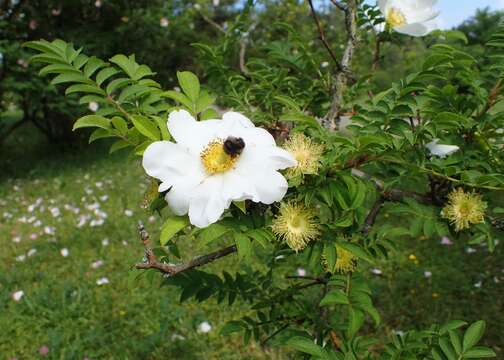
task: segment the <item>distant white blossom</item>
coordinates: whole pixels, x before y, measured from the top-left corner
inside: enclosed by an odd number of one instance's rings
[[[12,295],[12,299],[17,302],[19,302],[24,295],[24,291],[20,290],[15,292]]]
[[[109,245],[109,239],[107,238],[103,239],[101,242],[102,246],[104,246],[104,247]]]
[[[425,145],[432,155],[439,156],[437,157],[443,158],[452,154],[456,152],[460,149],[458,146],[454,145],[450,145],[438,144],[439,140],[440,139],[434,139],[434,140]]]
[[[104,265],[104,261],[102,260],[98,260],[90,264],[91,268],[96,269],[97,269]]]
[[[30,249],[27,253],[27,256],[30,257],[34,256],[37,252],[38,251],[34,248]]]
[[[303,268],[298,268],[296,272],[298,276],[304,276],[302,277],[306,276],[306,270]]]
[[[96,282],[96,284],[100,286],[102,285],[109,284],[109,281],[107,277],[101,277],[103,278],[99,278]]]
[[[212,327],[208,321],[204,321],[198,325],[197,332],[200,333],[207,333],[211,331],[212,329]]]
[[[385,19],[387,24],[397,32],[413,36],[423,36],[438,28],[436,20],[439,14],[433,7],[437,2],[437,0],[378,0],[378,5]]]
[[[60,251],[61,256],[66,257],[70,256],[69,255],[69,250],[66,248],[62,248]]]
[[[124,210],[124,214],[129,217],[133,216],[133,211],[129,209],[125,209],[127,210]]]

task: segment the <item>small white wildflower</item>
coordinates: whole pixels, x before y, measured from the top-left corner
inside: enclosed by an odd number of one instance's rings
[[[12,238],[12,241],[15,243],[19,243],[21,242],[21,238],[20,236],[16,236]]]
[[[327,68],[329,66],[329,62],[325,61],[320,64],[321,68]]]
[[[109,281],[107,277],[103,277],[99,279],[96,282],[96,284],[100,286],[102,285],[109,284]]]
[[[27,256],[30,257],[34,256],[37,252],[38,251],[34,248],[30,249],[27,253]]]
[[[168,27],[169,23],[169,21],[166,17],[162,17],[160,20],[160,26],[164,28]]]
[[[30,234],[29,238],[32,240],[36,240],[38,238],[38,234],[34,233]]]
[[[100,208],[100,204],[97,202],[94,203],[85,205],[86,209],[90,210],[91,211],[95,210]]]
[[[3,215],[4,218],[6,219],[10,219],[14,216],[12,214],[8,212],[4,212]]]
[[[24,295],[24,291],[20,290],[15,292],[12,295],[12,299],[17,302],[19,302]]]
[[[478,282],[474,284],[474,287],[479,288],[483,287],[482,286],[482,281],[478,281]]]
[[[200,333],[209,333],[212,329],[212,327],[208,321],[204,321],[198,325],[197,332]]]
[[[55,207],[53,207],[49,208],[49,209],[53,217],[55,217],[55,218],[60,216],[61,212],[59,208]]]
[[[95,186],[100,189],[103,187],[103,182],[99,181],[97,182],[95,182]]]
[[[89,225],[92,227],[102,226],[104,223],[104,219],[102,218],[98,219],[94,219],[90,221]]]
[[[96,269],[97,269],[104,265],[104,261],[102,260],[98,260],[90,264],[91,268]]]
[[[95,3],[95,7],[100,8],[102,5],[102,1],[100,0],[96,0]]]
[[[66,248],[62,248],[60,251],[61,256],[65,257],[69,256],[69,250]]]
[[[302,277],[306,276],[306,270],[303,268],[298,268],[297,271],[296,270],[298,276],[302,276]]]
[[[38,220],[34,222],[33,225],[35,227],[40,227],[42,224],[41,220]]]
[[[379,269],[377,268],[373,268],[369,271],[372,271],[370,272],[376,275],[381,275],[382,273],[383,272]]]
[[[466,253],[471,254],[476,252],[477,250],[471,247],[467,247],[466,249]]]
[[[109,240],[110,239],[106,238],[104,239],[103,239],[101,243],[102,243],[102,246],[108,246],[109,244]]]
[[[128,209],[126,209],[125,211],[124,209],[124,214],[129,217],[133,216],[133,211]]]
[[[129,243],[125,240],[122,240],[122,245],[127,246],[128,244]]]
[[[444,245],[448,246],[453,245],[453,243],[447,236],[443,236],[441,239],[441,244]]]
[[[53,235],[55,234],[55,230],[56,230],[54,227],[50,226],[45,226],[44,229],[44,233],[48,235]]]
[[[18,256],[14,259],[18,262],[24,262],[26,259],[26,255],[23,254]]]
[[[180,340],[182,341],[186,339],[184,336],[174,333],[173,335],[172,333],[171,340],[173,341]]]
[[[432,276],[432,272],[430,271],[424,271],[424,277],[426,278],[430,278]]]
[[[152,215],[148,218],[149,223],[154,223],[156,221],[156,217]]]
[[[107,195],[103,195],[99,197],[100,201],[104,202],[108,200],[109,196]]]

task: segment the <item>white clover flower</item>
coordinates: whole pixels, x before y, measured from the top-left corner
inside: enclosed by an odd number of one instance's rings
[[[24,295],[24,291],[20,290],[15,292],[12,295],[12,299],[17,302],[19,302]]]
[[[200,333],[207,333],[211,331],[212,329],[212,327],[208,321],[204,321],[198,325],[197,332]]]
[[[435,18],[440,14],[432,8],[437,2],[437,0],[378,0],[378,5],[388,25],[396,31],[407,35],[416,36],[423,36],[438,28]]]
[[[452,154],[456,152],[460,149],[458,146],[454,145],[448,145],[438,144],[439,140],[440,139],[434,139],[434,140],[425,145],[432,155],[438,156],[441,158],[443,158]]]
[[[99,278],[96,282],[97,285],[99,286],[107,284],[109,284],[109,281],[107,277],[101,277],[103,278]]]
[[[96,269],[97,269],[104,265],[104,261],[102,260],[98,260],[90,264],[91,268]]]
[[[190,223],[198,227],[203,228],[219,220],[225,209],[229,207],[232,201],[242,201],[247,199],[267,204],[282,200],[288,187],[286,179],[277,170],[295,166],[297,162],[289,152],[276,146],[274,138],[264,129],[255,127],[249,119],[236,112],[226,112],[221,120],[196,121],[185,109],[171,112],[168,122],[168,127],[172,136],[177,142],[162,141],[154,142],[144,151],[143,166],[148,175],[161,180],[160,192],[169,190],[165,198],[173,212],[177,215],[189,214]]]

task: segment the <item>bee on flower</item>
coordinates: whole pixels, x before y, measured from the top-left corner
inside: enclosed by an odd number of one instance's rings
[[[385,18],[387,26],[400,33],[417,37],[426,35],[430,32],[438,28],[435,18],[440,14],[432,8],[437,2],[437,0],[378,0],[378,5]]]
[[[457,232],[469,228],[471,224],[484,223],[484,219],[485,211],[487,207],[487,203],[482,200],[482,196],[474,192],[465,192],[462,188],[458,188],[450,193],[448,197],[448,201],[445,207],[443,208],[441,213],[442,217],[447,219],[454,225]]]
[[[203,228],[217,221],[233,201],[249,200],[269,204],[279,201],[285,196],[289,185],[279,170],[294,166],[298,163],[289,152],[277,146],[272,135],[262,128],[256,128],[252,122],[243,115],[235,112],[226,112],[221,120],[212,120],[198,121],[184,109],[170,113],[167,126],[176,143],[168,141],[157,141],[148,146],[143,155],[143,166],[148,175],[162,181],[157,191],[162,192],[168,191],[165,198],[173,213],[180,216],[188,214],[190,222],[197,227]]]
[[[293,202],[286,203],[282,203],[279,210],[279,214],[275,218],[272,223],[272,231],[279,239],[283,241],[292,249],[297,252],[303,250],[309,242],[316,240],[320,235],[320,225],[313,211],[302,204],[297,204]]]

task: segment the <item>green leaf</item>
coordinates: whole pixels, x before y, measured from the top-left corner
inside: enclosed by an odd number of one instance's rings
[[[463,358],[466,359],[474,359],[487,358],[496,357],[497,356],[495,352],[491,349],[486,347],[473,347],[473,348],[467,351],[463,354]]]
[[[348,297],[345,292],[339,289],[330,292],[325,295],[320,302],[319,306],[325,306],[337,304],[343,304],[348,305],[349,303]]]
[[[117,65],[131,78],[133,78],[136,70],[135,67],[136,64],[133,56],[127,57],[125,55],[119,54],[120,55],[116,55],[110,59],[110,63],[111,62]]]
[[[98,128],[93,131],[89,138],[89,143],[91,143],[95,141],[96,140],[104,138],[112,137],[116,136],[110,130],[106,129]]]
[[[191,72],[187,71],[177,72],[177,76],[180,86],[189,99],[194,103],[196,103],[198,99],[200,91],[200,84],[199,80],[197,76]]]
[[[143,135],[152,140],[156,141],[160,139],[160,133],[156,124],[149,119],[149,118],[138,115],[132,115],[131,119],[136,129]]]
[[[76,84],[67,88],[65,92],[65,95],[69,95],[69,94],[82,92],[83,93],[89,93],[101,95],[106,96],[105,92],[101,89],[94,85],[82,84]]]
[[[196,106],[196,113],[200,113],[207,109],[207,108],[215,102],[216,98],[215,96],[211,95],[206,91],[202,91],[197,101]]]
[[[243,259],[251,255],[252,246],[250,238],[244,234],[239,233],[235,233],[234,237],[238,252],[239,259]]]
[[[371,263],[375,262],[374,261],[374,260],[363,248],[356,244],[345,241],[341,241],[336,244],[349,252],[362,259]]]
[[[239,209],[240,209],[243,214],[246,214],[246,210],[245,201],[233,201],[233,204]]]
[[[109,150],[110,155],[111,154],[117,151],[125,148],[131,146],[131,144],[126,141],[121,139],[115,142],[111,146]]]
[[[160,241],[161,245],[164,246],[171,239],[180,231],[189,225],[189,220],[187,216],[172,216],[167,219],[164,223],[161,230]]]
[[[111,121],[114,127],[118,130],[120,134],[125,135],[127,134],[128,128],[126,121],[123,118],[116,116],[114,117],[113,117]]]
[[[220,335],[224,335],[225,336],[235,332],[241,331],[243,329],[242,322],[238,321],[229,321],[223,326],[220,332]]]
[[[89,84],[93,84],[94,83],[82,75],[79,71],[74,70],[72,71],[67,71],[64,73],[62,73],[55,77],[51,82],[52,85],[54,85],[71,82],[85,83]]]
[[[358,331],[362,326],[364,322],[365,317],[364,312],[359,309],[350,306],[349,311],[349,322],[347,330],[347,335],[349,338],[353,338]]]
[[[185,95],[179,92],[170,90],[164,92],[159,95],[161,96],[170,98],[185,106],[188,110],[192,111],[193,107],[193,105],[190,99]]]
[[[80,128],[89,127],[98,127],[104,129],[110,129],[110,120],[104,117],[97,115],[88,115],[78,119],[74,124],[72,131],[73,129],[73,131]]]
[[[486,324],[484,321],[481,320],[474,323],[469,326],[464,335],[463,342],[463,351],[464,353],[469,349],[476,345],[483,335],[485,330]]]
[[[170,140],[171,138],[167,126],[167,120],[158,116],[151,116],[156,122],[157,125],[161,132],[161,136],[162,140]]]
[[[106,65],[106,63],[102,60],[94,56],[89,58],[84,68],[84,75],[88,78],[90,78],[96,70]]]
[[[215,119],[219,117],[219,113],[214,109],[212,108],[210,108],[201,113],[199,117],[202,121],[211,119]]]
[[[118,71],[116,68],[112,67],[108,67],[101,70],[100,70],[96,76],[96,81],[98,85],[100,85],[106,80],[112,76],[118,73]]]
[[[451,330],[447,333],[449,333],[449,335],[451,343],[457,354],[460,354],[462,351],[462,345],[460,336],[455,330]]]
[[[298,351],[309,354],[313,356],[324,358],[324,352],[322,348],[316,344],[311,339],[304,337],[296,336],[291,338],[287,342],[287,346],[288,346]]]
[[[106,93],[110,95],[111,94],[116,90],[117,90],[123,87],[132,82],[132,80],[127,78],[119,78],[113,80],[109,83],[108,84],[106,88]]]
[[[230,231],[232,229],[230,229],[223,225],[218,223],[214,223],[198,232],[198,239],[200,240],[201,244],[205,245],[221,237]]]
[[[443,352],[448,359],[449,360],[457,360],[457,357],[453,348],[447,338],[442,338],[439,340],[439,344]]]
[[[449,330],[453,330],[464,326],[468,323],[460,320],[451,320],[449,321],[441,327],[439,331],[440,335],[442,335],[446,334]]]

